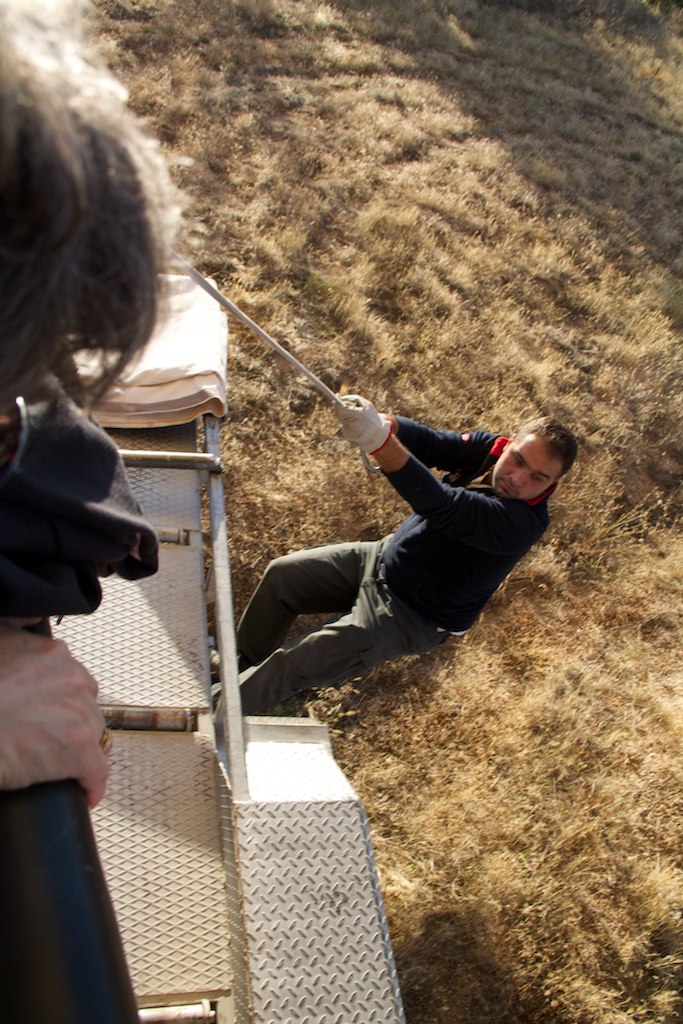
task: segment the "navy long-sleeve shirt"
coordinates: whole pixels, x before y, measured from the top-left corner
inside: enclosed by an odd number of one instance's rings
[[[546,497],[534,503],[498,497],[492,488],[471,490],[437,479],[429,467],[450,472],[461,471],[465,479],[478,476],[498,460],[492,451],[499,436],[483,431],[464,433],[434,430],[398,416],[399,438],[411,454],[406,466],[386,477],[413,509],[413,513],[401,524],[383,553],[383,571],[389,587],[408,604],[445,629],[456,633],[468,629],[506,576],[545,531],[549,523]]]

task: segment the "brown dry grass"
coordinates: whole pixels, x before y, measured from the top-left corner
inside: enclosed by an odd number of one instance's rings
[[[681,633],[681,331],[683,327],[681,15],[656,19],[634,0],[542,4],[461,0],[98,0],[101,46],[165,146],[189,201],[183,252],[334,389],[359,390],[385,407],[439,425],[504,429],[537,410],[561,415],[574,424],[584,443],[580,464],[554,500],[554,525],[540,548],[511,577],[470,636],[429,658],[403,660],[301,706],[331,723],[337,756],[368,807],[409,1024],[677,1024],[683,1017],[683,813]],[[369,477],[337,437],[331,414],[312,392],[239,327],[233,328],[230,361],[231,410],[226,432],[232,561],[238,612],[269,558],[297,546],[388,532],[404,511],[384,481]]]

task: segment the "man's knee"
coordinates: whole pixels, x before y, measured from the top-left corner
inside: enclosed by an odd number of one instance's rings
[[[289,555],[284,555],[270,561],[265,570],[260,581],[259,588],[273,594],[278,594],[282,591],[286,584],[287,579],[291,578],[293,566],[293,558]]]
[[[269,562],[262,577],[260,585],[264,590],[280,599],[290,597],[307,596],[311,593],[311,588],[315,589],[322,563],[311,557],[310,551],[294,551],[278,557]]]

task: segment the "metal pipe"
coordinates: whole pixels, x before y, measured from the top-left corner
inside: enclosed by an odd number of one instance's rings
[[[292,365],[316,387],[327,400],[333,404],[339,405],[343,404],[338,396],[314,374],[286,349],[274,339],[237,306],[220,292],[189,263],[174,252],[173,258],[184,272],[218,302],[225,309],[239,320]]]
[[[0,979],[3,1020],[36,1024],[138,1024],[138,1012],[113,909],[96,848],[84,792],[75,780],[34,785],[22,790],[0,792]]]
[[[214,573],[216,585],[216,630],[221,663],[223,691],[222,713],[216,716],[216,736],[219,749],[226,764],[233,800],[238,801],[249,800],[249,795],[244,738],[242,728],[241,704],[237,674],[237,657],[234,627],[234,616],[223,484],[221,477],[209,477],[209,509]],[[220,452],[220,427],[217,419],[208,415],[204,417],[205,435],[205,446],[208,452]]]
[[[176,1022],[189,1021],[198,1024],[209,1024],[216,1021],[216,1015],[208,1000],[203,1000],[199,1003],[189,1004],[182,1006],[175,1006],[148,1008],[140,1009],[139,1014],[140,1024],[167,1024],[167,1022]]]
[[[159,543],[170,544],[181,546],[190,546],[191,533],[188,529],[180,528],[155,527],[155,529]]]
[[[330,403],[344,406],[342,400],[311,371],[230,300],[217,289],[190,264],[176,253],[172,253],[173,259],[186,274],[211,296],[225,309],[233,315],[291,364],[317,388]],[[381,473],[381,468],[371,463],[366,452],[361,450],[361,455],[365,468],[372,473]]]
[[[135,468],[166,468],[189,469],[197,471],[204,470],[213,473],[222,473],[222,465],[219,456],[203,453],[150,451],[131,449],[120,449],[119,453],[126,465]]]
[[[195,731],[197,726],[197,712],[189,708],[161,708],[111,705],[100,705],[108,728],[116,730],[135,730],[158,731],[189,732]]]

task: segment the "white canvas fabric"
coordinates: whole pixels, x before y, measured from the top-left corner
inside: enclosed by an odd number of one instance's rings
[[[210,295],[184,275],[168,275],[166,279],[168,295],[166,315],[141,354],[103,398],[94,411],[99,422],[106,427],[153,427],[186,423],[205,413],[209,413],[220,418],[226,414],[226,375],[228,328],[226,315]]]

